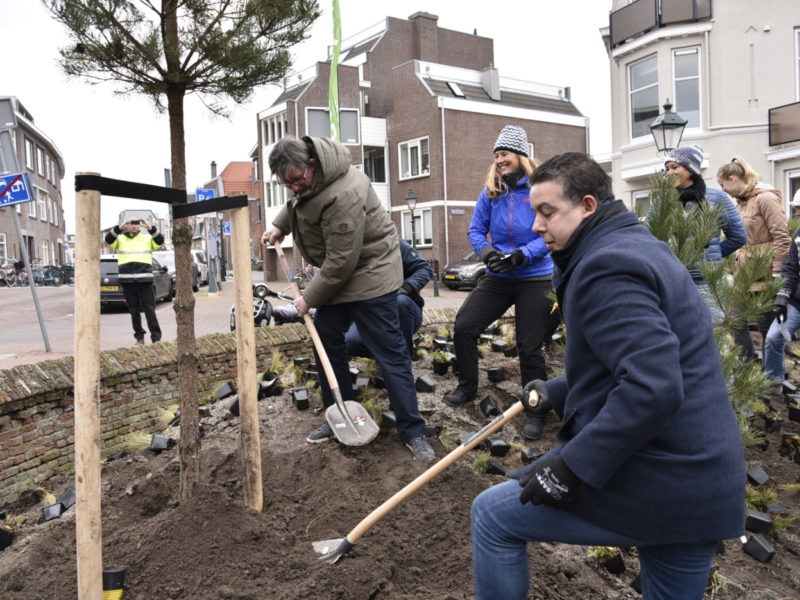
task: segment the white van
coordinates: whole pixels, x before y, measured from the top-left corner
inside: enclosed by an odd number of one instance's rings
[[[205,252],[200,249],[191,249],[190,251],[194,262],[196,263],[199,273],[199,281],[202,286],[208,283],[208,261]]]

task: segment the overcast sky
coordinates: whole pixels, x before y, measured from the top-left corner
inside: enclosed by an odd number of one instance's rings
[[[164,169],[170,166],[167,116],[157,113],[151,102],[142,96],[114,94],[114,83],[104,83],[93,86],[75,78],[67,79],[58,68],[58,49],[67,43],[63,26],[51,19],[40,0],[0,0],[0,38],[3,42],[0,95],[17,96],[35,119],[35,124],[52,139],[64,157],[66,173],[61,185],[68,233],[74,232],[74,173],[85,171],[98,172],[103,176],[164,186]],[[571,87],[573,104],[590,120],[590,152],[597,154],[611,151],[609,61],[598,30],[607,25],[611,0],[529,0],[505,4],[495,12],[489,2],[465,0],[396,0],[390,3],[367,0],[340,0],[343,35],[345,39],[390,16],[404,18],[422,10],[437,15],[440,27],[494,38],[495,62],[502,76]],[[270,106],[280,91],[275,85],[255,90],[250,103],[230,106],[230,121],[212,116],[193,95],[186,98],[186,138],[187,188],[193,190],[210,178],[210,161],[216,161],[220,172],[229,161],[247,160],[257,138],[256,113]],[[294,49],[295,70],[302,70],[327,57],[327,48],[332,42],[331,0],[321,0],[322,14],[311,29],[309,38]],[[133,203],[129,200],[104,198],[101,225],[105,227],[114,224],[121,209],[147,206],[165,217],[166,205],[156,203]]]

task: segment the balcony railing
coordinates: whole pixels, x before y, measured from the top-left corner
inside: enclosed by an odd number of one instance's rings
[[[785,105],[769,109],[769,146],[793,142],[800,141],[800,102]]]
[[[632,38],[639,36],[658,28],[681,23],[694,22],[710,19],[712,15],[711,0],[637,0],[610,14],[610,41],[612,49]]]

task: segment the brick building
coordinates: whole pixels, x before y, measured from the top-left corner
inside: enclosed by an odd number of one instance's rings
[[[20,172],[27,173],[32,189],[32,201],[8,206],[0,206],[0,263],[22,260],[20,242],[13,219],[12,210],[17,212],[24,243],[31,261],[43,264],[65,264],[65,235],[62,198],[60,184],[65,172],[63,157],[53,141],[34,124],[34,118],[15,96],[0,98],[4,102],[10,101],[16,120],[16,127],[10,131]]]
[[[588,151],[588,122],[570,101],[569,89],[504,77],[494,65],[493,39],[440,28],[437,16],[419,11],[406,20],[390,17],[343,43],[338,73],[341,141],[350,149],[354,166],[364,170],[393,219],[400,234],[411,243],[413,229],[417,248],[425,258],[433,261],[438,275],[449,260],[459,260],[471,250],[466,235],[476,201],[492,159],[492,147],[502,126],[513,123],[526,129],[534,157],[541,160],[566,151]],[[275,142],[286,135],[329,136],[328,89],[330,59],[293,76],[273,105],[258,114],[257,174],[265,207],[265,220],[268,225],[288,195],[268,172],[267,158]],[[280,277],[273,251],[266,252],[268,277]],[[415,193],[414,228],[406,198]],[[286,237],[286,252],[292,261],[291,238]]]

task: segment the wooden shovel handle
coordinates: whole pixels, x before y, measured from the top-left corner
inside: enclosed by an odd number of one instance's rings
[[[465,444],[459,446],[383,503],[365,518],[345,537],[349,543],[354,544],[373,526],[402,502],[423,487],[440,474],[465,454],[476,446],[491,434],[499,429],[512,418],[524,410],[523,402],[516,402],[504,412],[475,433],[473,437]],[[538,402],[538,395],[531,391],[531,401],[535,398]]]
[[[322,364],[329,386],[334,397],[340,396],[338,382],[328,357],[310,314],[306,313],[303,317],[304,322],[312,340],[320,361]],[[295,298],[301,297],[302,295],[298,285],[291,276],[291,271],[280,243],[276,243],[275,247],[277,255],[284,269],[286,276],[292,287]]]

